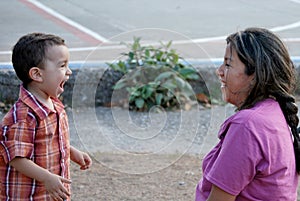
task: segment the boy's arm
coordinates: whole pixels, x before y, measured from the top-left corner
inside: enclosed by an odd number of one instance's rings
[[[62,182],[71,183],[71,181],[60,176],[51,173],[47,170],[39,166],[32,161],[26,158],[22,157],[15,157],[9,164],[13,167],[18,171],[26,176],[36,180],[40,182],[44,183],[46,189],[54,199],[60,200],[61,199],[67,199],[67,197],[71,195],[63,185]]]
[[[70,158],[71,160],[79,165],[80,165],[80,169],[82,170],[86,170],[87,169],[92,165],[92,161],[88,154],[80,151],[75,148],[76,147],[71,146],[70,149]]]

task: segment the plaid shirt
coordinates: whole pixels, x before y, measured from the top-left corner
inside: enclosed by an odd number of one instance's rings
[[[62,104],[58,99],[53,99],[55,111],[48,108],[43,105],[29,92],[21,85],[18,100],[7,114],[3,117],[0,133],[0,177],[1,181],[0,192],[0,200],[25,201],[31,200],[40,201],[51,200],[50,196],[42,183],[23,175],[10,166],[9,162],[16,157],[25,157],[54,174],[60,175],[65,178],[69,178],[70,152],[68,119]],[[64,184],[69,191],[70,189],[70,184]]]

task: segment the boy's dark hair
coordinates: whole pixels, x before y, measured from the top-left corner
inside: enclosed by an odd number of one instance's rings
[[[65,45],[64,40],[58,36],[50,34],[38,33],[31,33],[21,37],[18,41],[13,48],[12,53],[12,63],[15,71],[18,77],[23,83],[24,87],[25,86],[32,81],[29,75],[29,71],[32,67],[36,67],[43,68],[43,63],[45,59],[46,52],[49,47],[56,45]]]

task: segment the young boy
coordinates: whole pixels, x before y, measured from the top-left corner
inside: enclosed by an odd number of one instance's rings
[[[33,33],[21,37],[13,48],[12,61],[16,74],[22,82],[20,89],[19,98],[10,110],[5,116],[2,121],[0,133],[0,177],[1,181],[0,192],[0,200],[18,200],[22,201],[33,200],[37,201],[46,200],[70,200],[70,183],[71,183],[69,171],[70,159],[79,165],[82,170],[89,168],[92,163],[91,159],[88,155],[76,149],[69,144],[69,129],[67,116],[63,105],[58,99],[59,95],[64,91],[64,85],[72,73],[68,66],[69,58],[69,53],[63,39],[55,35],[39,33]]]

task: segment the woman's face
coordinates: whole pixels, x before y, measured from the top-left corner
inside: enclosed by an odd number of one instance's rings
[[[249,94],[251,89],[251,84],[255,74],[248,76],[245,72],[245,64],[241,62],[241,61],[238,57],[236,50],[228,44],[226,48],[223,64],[218,68],[216,72],[219,77],[221,84],[221,88],[223,100],[234,105],[238,107],[241,106]]]

